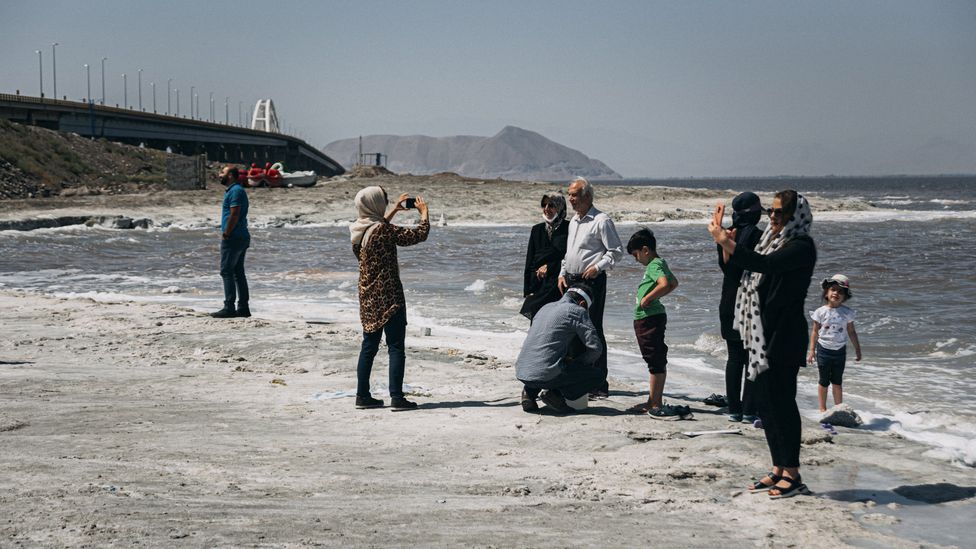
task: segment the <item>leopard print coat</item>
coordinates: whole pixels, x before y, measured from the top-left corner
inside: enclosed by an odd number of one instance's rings
[[[369,238],[366,246],[359,249],[357,255],[360,266],[359,284],[360,317],[364,332],[371,333],[382,329],[392,316],[406,307],[403,289],[399,274],[397,246],[410,246],[425,241],[428,237],[430,226],[429,221],[423,219],[416,228],[407,228],[387,223],[382,224],[374,229]]]

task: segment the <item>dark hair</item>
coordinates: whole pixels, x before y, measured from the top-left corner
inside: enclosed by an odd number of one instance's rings
[[[631,254],[636,251],[641,249],[646,246],[653,252],[656,253],[656,239],[652,231],[646,228],[641,228],[630,237],[627,246],[627,253]]]
[[[240,173],[239,169],[235,166],[230,166],[227,171],[227,175],[234,181],[238,180],[240,177]]]
[[[798,195],[797,191],[790,189],[777,192],[773,197],[780,199],[783,212],[783,217],[782,217],[784,224],[791,219],[796,210],[798,199]]]
[[[842,291],[844,295],[844,300],[845,302],[851,298],[851,294],[849,288],[842,286],[837,282],[827,282],[826,286],[822,289],[822,300],[826,302],[827,300],[827,294],[828,290],[835,287]]]

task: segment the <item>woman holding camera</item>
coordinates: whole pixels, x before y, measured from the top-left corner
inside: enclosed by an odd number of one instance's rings
[[[804,365],[809,333],[806,321],[805,300],[817,257],[815,243],[809,235],[812,222],[812,212],[806,199],[793,189],[775,193],[769,213],[769,222],[754,249],[739,245],[732,234],[722,226],[725,205],[718,204],[708,229],[714,240],[730,258],[730,264],[749,272],[742,280],[736,299],[733,327],[740,333],[748,355],[749,379],[754,380],[753,394],[763,426],[772,461],[772,471],[750,486],[749,492],[768,492],[771,498],[785,498],[810,493],[800,476],[801,417],[796,403],[798,369]]]
[[[401,194],[394,207],[387,212],[388,198],[385,190],[377,185],[361,189],[354,198],[359,218],[350,225],[353,252],[359,261],[359,281],[358,285],[363,338],[357,369],[357,388],[356,407],[360,409],[382,407],[384,401],[371,397],[369,380],[374,359],[379,347],[381,337],[385,332],[389,355],[389,391],[391,398],[391,407],[395,410],[407,410],[416,408],[417,404],[406,399],[402,390],[405,364],[406,304],[398,267],[397,246],[411,246],[426,240],[430,229],[427,205],[420,196],[410,200],[407,194]],[[389,223],[397,212],[414,207],[420,212],[420,223],[414,228],[402,227]]]

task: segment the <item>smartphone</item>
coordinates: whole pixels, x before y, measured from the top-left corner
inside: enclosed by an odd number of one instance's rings
[[[414,198],[407,198],[404,202],[404,208],[407,209],[415,209],[416,207],[416,199]]]

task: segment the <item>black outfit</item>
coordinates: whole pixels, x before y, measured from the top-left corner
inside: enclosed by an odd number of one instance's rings
[[[561,267],[561,262],[565,255],[567,246],[568,221],[563,219],[559,226],[553,231],[551,239],[547,231],[547,222],[538,223],[532,227],[528,244],[524,271],[523,294],[526,298],[520,313],[531,320],[542,306],[560,299],[561,294],[558,288],[558,278]],[[543,265],[547,265],[547,275],[542,279],[537,278],[535,272]]]
[[[728,355],[725,370],[726,393],[728,402],[728,410],[730,414],[755,415],[755,407],[752,401],[752,382],[746,380],[743,386],[743,373],[747,358],[747,353],[744,347],[739,332],[732,327],[736,295],[743,271],[741,267],[724,261],[722,247],[718,244],[718,263],[723,273],[722,290],[719,307],[719,315],[722,337],[726,340]],[[736,247],[743,246],[752,251],[761,239],[761,230],[753,223],[744,223],[736,226]]]
[[[800,236],[787,241],[781,248],[767,255],[763,255],[738,244],[729,262],[745,270],[764,274],[763,280],[757,288],[769,369],[758,375],[753,388],[753,394],[763,425],[773,464],[780,467],[799,467],[801,420],[796,401],[796,381],[799,368],[804,364],[809,335],[804,308],[804,304],[817,257],[814,241],[808,236]]]

